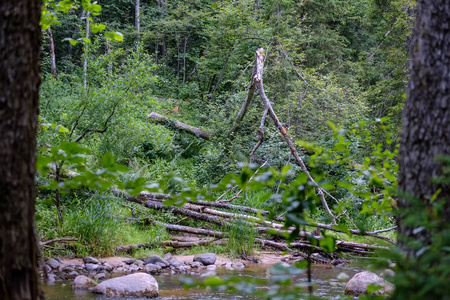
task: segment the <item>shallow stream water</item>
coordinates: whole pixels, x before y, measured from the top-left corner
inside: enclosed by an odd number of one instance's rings
[[[182,285],[178,280],[181,277],[189,277],[200,280],[203,279],[197,275],[188,275],[176,274],[174,275],[154,275],[159,285],[160,297],[154,299],[159,300],[193,300],[202,299],[221,300],[242,299],[260,299],[244,293],[239,293],[224,291],[198,290],[185,290]],[[324,299],[336,299],[343,295],[345,284],[336,281],[337,274],[344,272],[351,277],[355,274],[361,271],[361,268],[349,266],[337,267],[317,265],[312,268],[312,279],[314,283],[314,295]],[[66,281],[43,285],[47,300],[57,300],[61,299],[76,300],[106,299],[106,297],[101,295],[96,295],[89,291],[73,291],[71,288],[71,282]],[[217,276],[237,276],[244,277],[248,276],[256,278],[264,279],[268,278],[270,266],[264,265],[252,265],[249,267],[238,270],[228,270],[223,267],[218,267],[216,271]],[[292,280],[296,283],[306,282],[307,278],[306,273],[292,277]],[[303,298],[300,294],[298,299],[307,299],[306,292]],[[261,289],[268,289],[268,286],[261,286]]]

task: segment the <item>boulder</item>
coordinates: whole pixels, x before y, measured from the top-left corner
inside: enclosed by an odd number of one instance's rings
[[[53,269],[57,269],[60,265],[60,264],[56,259],[52,258],[49,261],[48,265]]]
[[[89,256],[85,257],[84,256],[83,260],[85,264],[89,263],[94,264],[100,264],[100,263],[96,258]]]
[[[94,293],[103,294],[109,297],[135,297],[150,298],[159,297],[158,284],[154,277],[148,274],[144,273],[137,273],[125,276],[111,279],[104,281],[96,286],[93,291]]]
[[[168,262],[164,259],[157,255],[150,255],[148,258],[144,259],[145,264],[150,264],[148,263],[154,264],[158,264],[156,263],[162,264],[162,267],[168,267],[170,266],[169,262]]]
[[[82,275],[76,276],[72,284],[72,288],[75,289],[87,289],[92,288],[96,286],[96,282],[90,278],[86,276]]]
[[[381,278],[372,272],[365,271],[355,274],[347,283],[345,289],[345,294],[349,295],[353,295],[357,296],[361,294],[368,294],[367,289],[369,285],[381,286],[382,288],[370,294],[375,295],[388,295],[394,290],[394,286],[390,283]]]
[[[213,253],[203,253],[205,254],[200,254],[195,256],[193,260],[195,262],[197,261],[202,263],[202,264],[206,266],[215,264],[216,259],[216,255]]]

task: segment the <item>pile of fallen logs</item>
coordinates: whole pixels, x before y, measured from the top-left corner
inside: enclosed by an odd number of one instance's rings
[[[268,247],[284,251],[295,252],[302,249],[309,249],[313,252],[323,252],[320,247],[310,243],[311,238],[317,241],[324,238],[319,235],[314,235],[310,232],[300,230],[298,240],[288,244],[285,240],[286,233],[292,232],[293,228],[284,228],[283,217],[278,217],[273,220],[265,220],[257,215],[264,216],[268,215],[269,211],[255,209],[249,207],[220,202],[199,201],[186,203],[180,207],[163,205],[164,200],[171,199],[171,195],[143,192],[135,197],[126,194],[122,191],[114,190],[113,193],[128,201],[136,203],[150,209],[170,212],[175,215],[206,222],[220,226],[223,231],[197,228],[175,224],[162,223],[151,218],[128,218],[132,221],[141,221],[147,224],[165,227],[167,231],[184,233],[210,237],[193,241],[187,241],[183,240],[158,242],[163,247],[169,246],[174,248],[187,247],[209,244],[222,244],[227,242],[228,234],[227,230],[237,219],[249,226],[253,226],[254,231],[262,236],[255,238],[255,242],[263,247]],[[336,243],[336,251],[367,255],[377,250],[389,250],[389,247],[343,241],[339,240]],[[352,234],[371,236],[394,244],[393,240],[380,234],[381,232],[396,229],[393,227],[385,230],[360,232],[358,229],[348,231]],[[129,251],[141,247],[149,247],[151,243],[121,246],[116,249],[119,251]],[[311,224],[317,228],[339,232],[341,231],[331,225],[319,224]]]

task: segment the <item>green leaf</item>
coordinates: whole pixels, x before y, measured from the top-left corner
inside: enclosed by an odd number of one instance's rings
[[[330,236],[325,236],[323,239],[319,240],[319,246],[326,252],[331,253],[335,251],[336,249],[336,247],[335,238],[334,238]]]

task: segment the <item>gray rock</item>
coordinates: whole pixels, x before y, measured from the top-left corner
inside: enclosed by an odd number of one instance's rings
[[[145,264],[149,264],[149,263],[153,264],[157,264],[158,263],[162,264],[162,267],[169,267],[170,265],[166,260],[157,255],[150,255],[148,258],[144,259]]]
[[[338,274],[337,279],[338,281],[345,282],[349,280],[350,278],[350,276],[344,272],[342,272]]]
[[[149,264],[145,265],[145,272],[153,274],[157,273],[162,269],[161,266],[153,264]]]
[[[136,272],[140,270],[142,270],[142,268],[134,264],[131,264],[129,268],[129,271],[132,272]]]
[[[166,268],[169,266],[167,264],[160,262],[156,262],[153,264],[160,266],[162,268]]]
[[[85,257],[84,256],[83,260],[85,264],[91,263],[92,264],[100,264],[100,263],[96,258],[89,256]]]
[[[52,258],[49,261],[48,265],[53,269],[57,269],[60,265],[60,264],[56,259]]]
[[[372,272],[365,271],[355,274],[346,285],[345,290],[345,294],[350,295],[354,295],[367,294],[367,289],[369,285],[373,284],[376,286],[381,286],[382,288],[370,294],[375,295],[388,295],[394,290],[394,286],[390,283],[381,278]]]
[[[233,267],[236,268],[244,268],[246,267],[243,263],[239,262],[235,262],[237,263],[233,263]]]
[[[109,272],[113,270],[114,269],[113,266],[109,265],[108,263],[104,263],[103,265],[106,271],[107,270]]]
[[[205,266],[201,263],[202,262],[196,261],[190,264],[191,266],[191,268],[197,268]]]
[[[129,275],[125,276],[106,280],[96,286],[93,291],[95,293],[104,294],[108,297],[144,297],[151,298],[159,296],[158,285],[157,281],[151,275],[144,273],[136,273]]]
[[[65,278],[71,280],[69,279],[73,279],[77,277],[78,275],[79,277],[79,273],[75,271],[70,271],[72,272],[67,273],[65,277]]]
[[[168,261],[172,259],[173,258],[171,253],[166,253],[164,257],[164,259]]]
[[[170,258],[172,259],[168,260],[168,262],[171,266],[175,267],[179,267],[184,265],[184,263],[180,261],[175,258]]]
[[[207,270],[212,271],[216,270],[217,267],[214,265],[208,265],[206,268]]]
[[[233,266],[232,268],[233,264],[232,262],[228,262],[226,263],[225,264],[225,268],[229,270],[234,270]]]
[[[57,257],[53,258],[59,262],[59,263],[63,263],[61,258]]]
[[[206,266],[208,265],[212,265],[215,263],[216,259],[216,255],[213,253],[203,253],[205,254],[200,254],[195,256],[193,260],[195,261],[193,262],[198,261],[202,263],[202,264]]]
[[[62,271],[65,272],[69,273],[73,271],[75,271],[75,269],[73,265],[66,265],[68,266],[63,266]]]
[[[106,277],[106,273],[102,273],[104,272],[100,273],[99,273],[94,276],[95,280],[97,280],[97,281],[101,279],[105,279]]]
[[[50,273],[52,271],[52,267],[48,265],[45,265],[45,271],[46,273]]]
[[[81,275],[75,278],[72,284],[72,288],[75,289],[88,289],[92,288],[96,286],[96,282],[87,276]]]
[[[180,272],[186,272],[188,270],[187,266],[183,264],[183,265],[178,266],[176,269]]]
[[[144,266],[144,261],[140,260],[136,260],[135,263],[136,265],[140,266]]]
[[[134,264],[133,263],[137,260],[135,259],[126,259],[128,260],[124,260],[123,262],[128,265]]]
[[[54,274],[47,274],[47,282],[52,283],[56,281],[56,275]]]
[[[86,263],[86,270],[89,272],[95,271],[99,269],[100,265],[91,263]]]

